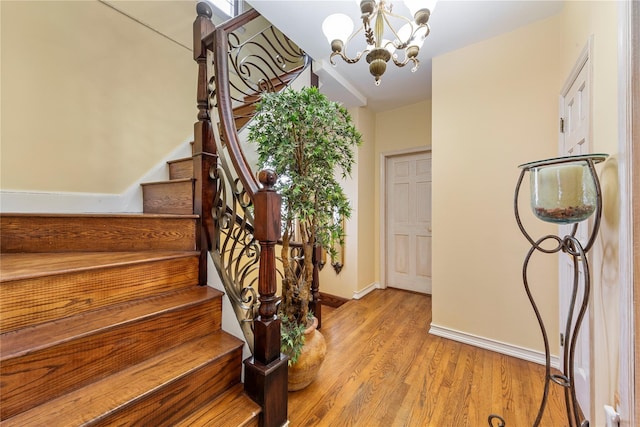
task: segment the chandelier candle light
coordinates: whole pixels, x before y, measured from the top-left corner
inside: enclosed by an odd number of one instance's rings
[[[409,63],[413,63],[412,72],[416,71],[419,65],[417,57],[420,49],[430,30],[428,23],[432,11],[435,6],[436,0],[404,0],[404,3],[413,16],[413,20],[392,12],[393,4],[385,0],[356,0],[361,10],[362,26],[353,33],[353,22],[347,15],[340,13],[332,14],[325,19],[322,26],[324,34],[331,45],[332,53],[330,57],[331,64],[335,66],[334,57],[339,56],[346,62],[350,64],[358,62],[365,53],[369,67],[369,71],[374,76],[376,85],[380,85],[381,77],[386,70],[387,64],[391,59],[397,67],[403,67]],[[346,47],[359,32],[363,32],[367,47],[351,58],[346,53]],[[400,60],[396,51],[404,51],[404,58]],[[385,35],[391,38],[385,40]],[[399,25],[403,27],[396,29]]]

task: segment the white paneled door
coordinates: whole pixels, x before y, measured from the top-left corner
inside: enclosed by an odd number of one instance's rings
[[[563,156],[588,154],[590,150],[589,131],[590,122],[589,75],[588,58],[579,61],[580,68],[576,67],[579,71],[570,80],[570,84],[562,97],[561,104],[562,135],[560,139],[560,152]],[[576,395],[580,405],[587,418],[592,417],[591,406],[590,350],[592,330],[590,308],[585,315],[579,331],[576,347],[574,364]],[[573,259],[562,251],[559,255],[559,291],[561,348],[568,344],[566,336],[567,319],[571,302],[571,296],[573,281]],[[582,244],[586,244],[589,235],[588,231],[588,221],[583,221],[579,226],[576,236]],[[579,286],[578,295],[583,295],[584,271],[580,263],[579,272]],[[571,232],[572,225],[559,226],[561,236],[565,236]],[[572,325],[577,317],[578,307],[574,311]],[[565,365],[561,357],[561,366]],[[590,296],[593,298],[593,288]]]
[[[431,201],[432,182],[431,173],[431,151],[386,157],[385,171],[386,233],[386,258],[387,286],[423,293],[431,294],[431,254],[432,250]]]

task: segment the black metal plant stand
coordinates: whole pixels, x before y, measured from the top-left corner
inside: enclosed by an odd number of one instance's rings
[[[515,217],[519,228],[531,246],[525,258],[522,271],[524,287],[537,319],[543,337],[545,353],[545,383],[539,410],[532,427],[539,427],[548,398],[549,389],[552,382],[564,388],[564,392],[567,416],[570,427],[589,427],[589,422],[582,413],[576,395],[574,375],[574,358],[578,334],[589,303],[591,285],[588,259],[586,255],[593,245],[599,230],[602,208],[602,198],[600,185],[594,164],[604,161],[608,156],[604,154],[592,154],[549,159],[520,165],[521,171],[515,190],[514,203]],[[566,324],[563,354],[563,370],[561,374],[552,374],[548,335],[543,320],[530,290],[527,273],[529,262],[532,256],[537,251],[547,254],[563,252],[569,255],[573,262],[573,283]],[[573,224],[570,234],[561,238],[556,235],[547,235],[536,240],[531,237],[522,224],[518,207],[518,198],[523,178],[528,171],[531,176],[531,205],[534,215],[544,221],[560,224]],[[576,237],[579,223],[589,218],[595,213],[590,235],[585,246]],[[506,422],[501,416],[493,414],[488,417],[489,427],[505,427]],[[583,270],[583,287],[579,288],[580,266]],[[547,241],[552,242],[552,249],[543,247]]]

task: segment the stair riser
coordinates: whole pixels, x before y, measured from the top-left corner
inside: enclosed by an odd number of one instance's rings
[[[252,116],[248,117],[242,116],[238,116],[234,118],[236,125],[238,129],[241,129],[248,123],[252,120]]]
[[[169,176],[170,180],[183,179],[190,178],[194,178],[193,159],[189,158],[176,161],[169,163]]]
[[[80,313],[133,299],[156,295],[173,290],[181,289],[198,284],[198,256],[191,256],[179,258],[90,270],[1,283],[2,298],[0,302],[0,328],[3,333],[23,327],[37,324]]]
[[[51,399],[144,360],[150,354],[155,354],[188,341],[205,335],[220,328],[221,298],[216,297],[199,303],[187,305],[168,311],[158,313],[69,340],[51,347],[33,352],[7,360],[3,360],[0,369],[0,393],[3,397],[1,412],[1,418],[5,419]]]
[[[148,250],[151,246],[156,250],[195,250],[196,218],[172,218],[132,216],[118,216],[112,217],[85,215],[48,215],[44,216],[3,214],[0,218],[0,239],[1,249],[3,253],[30,252],[131,251]]]
[[[192,180],[180,181],[169,181],[161,183],[151,183],[142,185],[143,191],[143,212],[153,214],[169,214],[188,215],[193,214],[194,186]]]
[[[213,361],[165,386],[141,396],[138,400],[115,410],[109,414],[86,425],[100,427],[127,426],[168,426],[173,425],[188,414],[210,400],[221,394],[227,389],[240,381],[242,351],[240,347],[217,361]]]

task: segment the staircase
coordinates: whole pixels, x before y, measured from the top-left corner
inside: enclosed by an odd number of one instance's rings
[[[170,181],[143,185],[145,214],[135,215],[56,215],[2,214],[0,218],[1,253],[0,258],[0,364],[1,426],[110,426],[114,425],[175,426],[258,426],[261,408],[247,397],[240,382],[243,342],[221,330],[222,293],[207,286],[199,286],[199,253],[196,249],[197,217],[193,213],[193,160],[188,158],[170,163]]]
[[[219,218],[213,218],[213,210],[223,211],[244,203],[218,204],[215,191],[221,182],[218,144],[224,144],[238,176],[228,178],[228,182],[241,182],[254,203],[256,224],[267,224],[279,210],[279,200],[266,181],[257,181],[240,150],[237,132],[253,114],[260,92],[282,89],[308,65],[308,57],[272,26],[231,49],[239,52],[249,46],[249,56],[234,55],[233,70],[246,70],[258,37],[282,51],[276,55],[278,74],[253,82],[238,74],[230,84],[228,43],[237,41],[231,32],[260,16],[252,10],[214,29],[209,5],[200,2],[194,28],[194,58],[198,65],[198,121],[194,127],[193,156],[169,162],[169,181],[143,184],[143,214],[0,214],[0,426],[204,426],[227,427],[251,426],[280,427],[287,420],[286,359],[279,353],[279,322],[274,322],[276,306],[274,245],[280,236],[277,227],[256,227],[255,236],[261,247],[259,289],[260,315],[251,319],[256,330],[256,353],[242,362],[243,342],[221,330],[222,293],[205,285],[208,252],[219,254]],[[214,52],[215,90],[211,88],[206,64],[207,52]],[[211,121],[211,110],[218,110],[218,120]],[[245,367],[245,385],[240,382],[243,362]],[[231,93],[241,87],[239,96]]]

